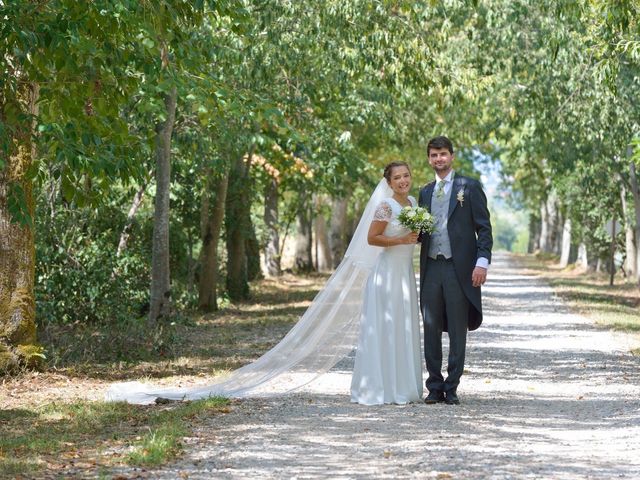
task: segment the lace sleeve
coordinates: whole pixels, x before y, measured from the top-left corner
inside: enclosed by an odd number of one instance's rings
[[[391,218],[392,214],[392,210],[390,205],[385,201],[383,201],[376,207],[373,220],[378,221],[388,222]]]

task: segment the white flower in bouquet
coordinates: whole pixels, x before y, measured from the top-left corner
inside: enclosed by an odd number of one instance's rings
[[[427,209],[419,206],[413,207],[408,206],[403,208],[398,216],[399,223],[406,228],[414,232],[421,232],[429,234],[433,233],[435,229],[435,218],[429,213]]]

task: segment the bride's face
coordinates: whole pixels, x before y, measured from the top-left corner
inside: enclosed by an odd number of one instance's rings
[[[388,182],[394,193],[402,195],[406,195],[409,193],[411,186],[411,174],[408,168],[404,166],[398,166],[393,168],[391,173],[389,182]]]

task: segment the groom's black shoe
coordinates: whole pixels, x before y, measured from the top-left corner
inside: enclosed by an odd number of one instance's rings
[[[449,405],[456,405],[460,404],[459,398],[458,397],[455,391],[450,391],[445,394],[445,403]]]
[[[429,392],[428,396],[424,399],[425,404],[433,404],[440,403],[445,401],[445,397],[443,392],[435,390]]]

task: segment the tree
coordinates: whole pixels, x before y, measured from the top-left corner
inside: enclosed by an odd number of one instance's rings
[[[175,86],[164,95],[166,114],[164,121],[156,125],[156,182],[155,213],[152,256],[152,270],[150,296],[149,326],[154,327],[159,320],[168,318],[170,314],[170,301],[171,295],[169,257],[169,204],[171,169],[170,157],[171,143],[171,138],[175,116],[177,97],[177,90]]]
[[[224,218],[226,198],[229,179],[228,171],[223,171],[217,179],[212,179],[213,175],[208,176],[202,196],[201,219],[202,254],[198,306],[202,311],[214,311],[218,309],[217,303],[218,263],[218,243]],[[211,188],[213,183],[215,187]]]
[[[26,81],[13,92],[15,96],[4,90],[0,98],[0,120],[8,137],[5,143],[0,161],[0,248],[2,254],[0,258],[0,372],[17,367],[21,364],[36,364],[41,352],[36,345],[34,286],[34,237],[31,223],[34,209],[32,186],[29,171],[34,161],[36,154],[32,138],[34,131],[31,121],[37,114],[38,84]],[[16,194],[22,198],[21,224],[13,216],[10,202],[15,201]],[[7,121],[12,116],[24,115],[28,120],[12,125]]]
[[[115,134],[122,124],[116,120],[108,128],[95,121],[94,116],[109,110],[101,95],[106,90],[117,102],[127,84],[127,78],[115,85],[101,81],[111,73],[94,50],[112,42],[105,30],[113,30],[113,17],[100,15],[94,5],[87,9],[71,2],[55,1],[42,5],[30,2],[11,2],[2,6],[3,23],[0,44],[0,69],[7,80],[0,88],[0,128],[3,138],[0,161],[0,234],[6,243],[0,263],[0,306],[1,347],[7,364],[29,363],[40,354],[35,344],[34,274],[35,254],[33,238],[34,216],[33,190],[42,154],[35,148],[39,140],[36,130],[46,141],[52,137],[65,137],[64,148],[57,153],[57,158],[64,162],[69,151],[74,151],[76,159],[96,146],[95,132],[108,130],[104,137]],[[103,171],[102,176],[118,175],[131,168],[126,162],[122,169],[111,168],[106,171],[99,164],[105,157],[99,157],[95,163],[81,161],[72,163],[60,174],[60,184],[70,201],[77,192],[71,179],[86,172]],[[42,124],[44,119],[49,118],[52,110],[57,112],[62,124],[68,119],[67,128],[79,127],[68,136],[64,130]],[[93,19],[92,36],[87,31],[87,19]],[[110,53],[117,59],[121,52],[116,49]]]

